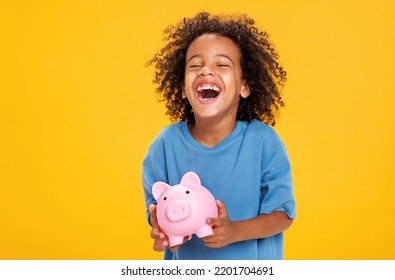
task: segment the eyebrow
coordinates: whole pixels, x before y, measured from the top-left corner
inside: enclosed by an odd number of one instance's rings
[[[231,61],[233,65],[234,63],[234,61],[228,56],[224,54],[218,54],[214,56],[217,57],[223,57]],[[190,61],[191,59],[192,61],[192,59],[201,57],[203,55],[198,54],[196,55],[191,56],[187,61],[187,65]]]

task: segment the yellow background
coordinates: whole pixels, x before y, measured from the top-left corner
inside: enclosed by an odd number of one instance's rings
[[[257,25],[269,32],[281,56],[281,62],[289,74],[285,94],[286,105],[276,128],[288,148],[293,167],[298,216],[291,229],[286,232],[285,255],[286,259],[395,259],[395,131],[395,85],[394,81],[395,19],[393,1],[343,1],[247,1],[126,1],[77,1],[2,1],[0,5],[0,132],[0,259],[161,259],[161,254],[153,252],[146,221],[141,180],[141,162],[150,143],[164,125],[169,124],[162,104],[158,103],[154,94],[153,69],[145,67],[145,63],[162,45],[162,30],[168,25],[202,10],[225,13],[244,12],[256,19]]]

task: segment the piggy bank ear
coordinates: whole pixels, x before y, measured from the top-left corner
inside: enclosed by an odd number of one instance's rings
[[[170,186],[167,184],[163,182],[157,182],[153,184],[152,188],[152,192],[155,199],[158,200],[158,199],[161,195],[162,194],[167,191],[167,190]]]
[[[196,173],[192,172],[188,172],[182,177],[181,182],[180,184],[188,187],[192,187],[199,188],[201,187],[201,183],[200,179]]]

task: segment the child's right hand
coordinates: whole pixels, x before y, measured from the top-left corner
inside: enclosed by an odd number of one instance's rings
[[[152,226],[151,234],[151,238],[154,239],[154,243],[153,248],[156,251],[164,251],[169,244],[168,237],[163,232],[159,226],[157,219],[156,210],[156,205],[152,204],[150,205],[149,206],[150,218],[150,222]]]
[[[156,205],[152,204],[148,207],[150,214],[150,220],[152,227],[151,234],[151,238],[154,239],[154,243],[153,248],[156,251],[164,251],[169,244],[169,241],[167,236],[161,229],[157,220],[156,209]],[[188,241],[188,237],[185,237],[182,243],[176,246],[170,247],[169,246],[170,251],[174,252],[182,245]]]

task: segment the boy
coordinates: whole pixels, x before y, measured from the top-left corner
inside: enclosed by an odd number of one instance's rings
[[[277,63],[278,55],[267,39],[268,35],[254,27],[254,21],[246,16],[238,18],[210,17],[208,13],[201,13],[192,18],[186,19],[176,27],[171,26],[166,30],[169,42],[151,61],[157,68],[155,82],[159,84],[157,91],[166,100],[167,112],[176,123],[164,129],[151,145],[143,163],[143,183],[155,250],[165,251],[165,259],[283,259],[283,231],[290,227],[295,216],[295,206],[290,165],[286,151],[282,142],[270,126],[275,124],[275,116],[279,108],[284,105],[279,92],[285,80],[286,73]],[[217,200],[219,216],[207,219],[207,223],[213,227],[213,235],[200,239],[195,236],[190,241],[184,240],[184,244],[168,249],[168,239],[158,225],[156,218],[156,202],[152,196],[151,187],[154,182],[162,181],[172,185],[178,184],[182,176],[190,170],[198,174],[204,186],[209,189]]]

